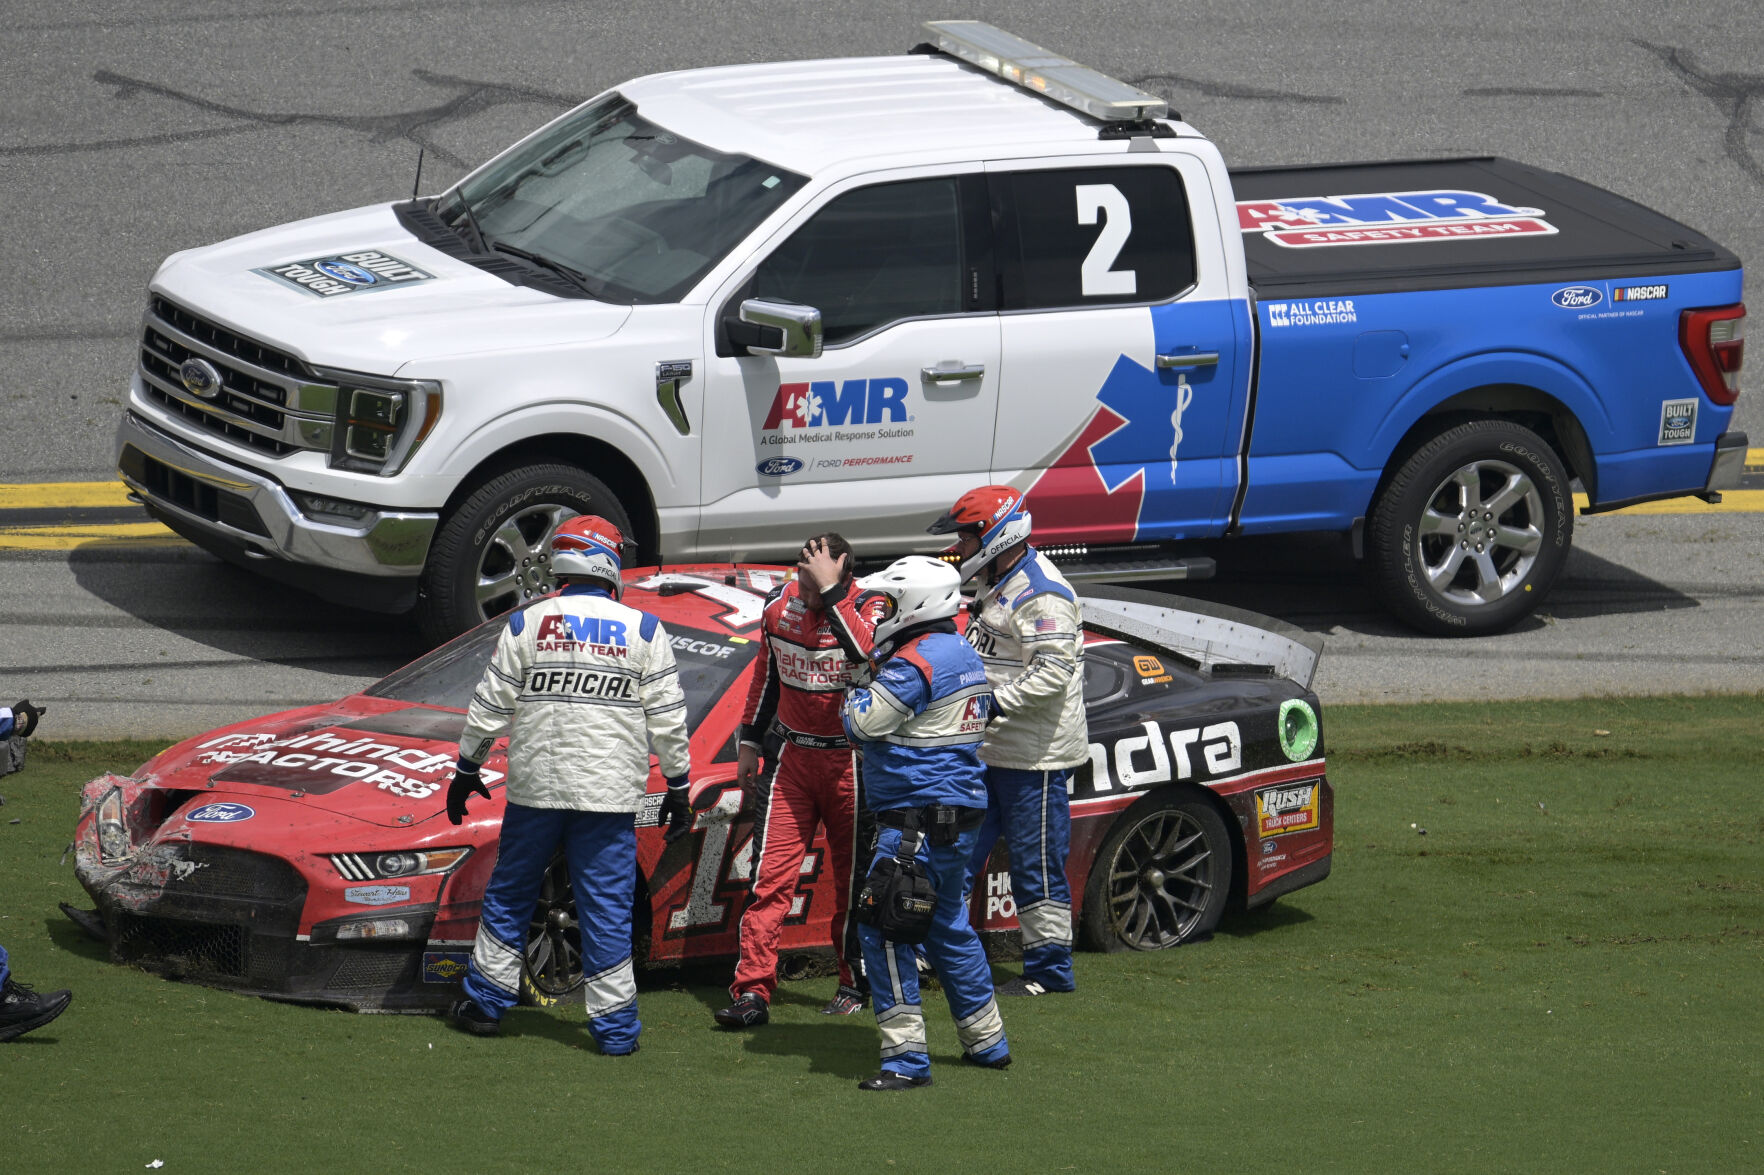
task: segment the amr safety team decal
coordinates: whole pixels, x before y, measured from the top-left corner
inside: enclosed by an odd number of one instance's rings
[[[223,734],[201,744],[195,763],[225,764],[237,769],[257,765],[278,770],[274,778],[238,778],[234,781],[283,786],[295,783],[307,773],[339,787],[353,780],[407,799],[426,799],[449,782],[457,750],[431,751],[418,747],[402,747],[368,738],[351,739],[334,733],[320,732],[290,736],[256,733]],[[486,785],[503,779],[503,774],[486,767],[481,769]]]
[[[915,453],[901,445],[915,437],[914,418],[909,409],[910,386],[905,378],[889,377],[785,383],[779,386],[760,429],[759,443],[763,446],[825,445],[866,450],[859,452],[810,451],[770,455],[756,466],[756,474],[779,479],[806,470],[861,470],[880,474],[912,464]]]
[[[353,252],[287,262],[252,271],[271,279],[291,286],[315,297],[329,298],[360,292],[396,288],[434,279],[433,275],[395,256],[375,250],[361,250]]]
[[[1246,234],[1259,234],[1272,244],[1288,248],[1301,248],[1494,239],[1525,235],[1550,235],[1558,231],[1542,209],[1504,204],[1486,193],[1448,189],[1238,201],[1240,228]]]

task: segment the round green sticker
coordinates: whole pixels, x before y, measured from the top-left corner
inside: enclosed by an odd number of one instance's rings
[[[1319,732],[1319,725],[1315,710],[1303,699],[1293,699],[1282,703],[1279,713],[1278,729],[1281,748],[1288,759],[1295,762],[1307,759],[1316,748]]]

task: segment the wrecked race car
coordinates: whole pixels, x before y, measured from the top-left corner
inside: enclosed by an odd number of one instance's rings
[[[63,909],[110,945],[112,959],[177,978],[277,999],[374,1011],[438,1011],[455,993],[474,939],[483,889],[496,857],[506,766],[501,742],[482,770],[494,800],[476,805],[462,827],[444,819],[445,792],[470,697],[503,624],[492,620],[349,698],[236,723],[172,746],[128,776],[105,775],[85,785],[75,844],[78,876],[98,910]],[[1091,761],[1073,774],[1070,879],[1082,937],[1099,949],[1160,949],[1207,937],[1229,906],[1256,906],[1327,877],[1331,863],[1333,813],[1317,700],[1309,688],[1321,640],[1254,614],[1128,589],[1080,588],[1086,626],[1085,678]],[[664,782],[653,773],[639,825],[635,958],[653,965],[732,956],[752,872],[753,822],[734,779],[739,714],[761,649],[758,626],[766,593],[785,579],[784,569],[717,565],[628,572],[625,601],[659,616],[671,634],[692,729],[694,832],[668,846],[655,824]],[[532,921],[521,985],[529,1002],[551,1003],[581,986],[580,933],[562,860],[548,874]],[[833,900],[824,839],[817,838],[806,858],[780,946],[787,955],[826,951]],[[1003,843],[975,884],[972,917],[985,936],[1010,935],[1016,928]]]

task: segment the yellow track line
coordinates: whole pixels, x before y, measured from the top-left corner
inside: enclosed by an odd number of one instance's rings
[[[0,550],[70,550],[89,544],[132,547],[182,545],[185,541],[157,522],[99,525],[0,528]]]
[[[127,487],[120,481],[102,482],[73,482],[22,484],[0,483],[0,509],[125,507],[129,505]]]

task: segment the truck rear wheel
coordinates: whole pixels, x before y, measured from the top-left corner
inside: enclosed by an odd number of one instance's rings
[[[546,544],[559,523],[580,514],[599,514],[631,535],[629,515],[604,483],[572,465],[544,464],[519,468],[496,476],[472,491],[442,523],[432,544],[420,584],[416,618],[423,635],[436,645],[555,588]]]
[[[1535,433],[1509,420],[1479,420],[1454,426],[1420,447],[1403,462],[1376,501],[1367,537],[1373,575],[1386,606],[1401,619],[1424,632],[1445,635],[1481,635],[1502,631],[1530,612],[1547,594],[1565,562],[1572,536],[1573,518],[1568,476],[1559,458]]]

